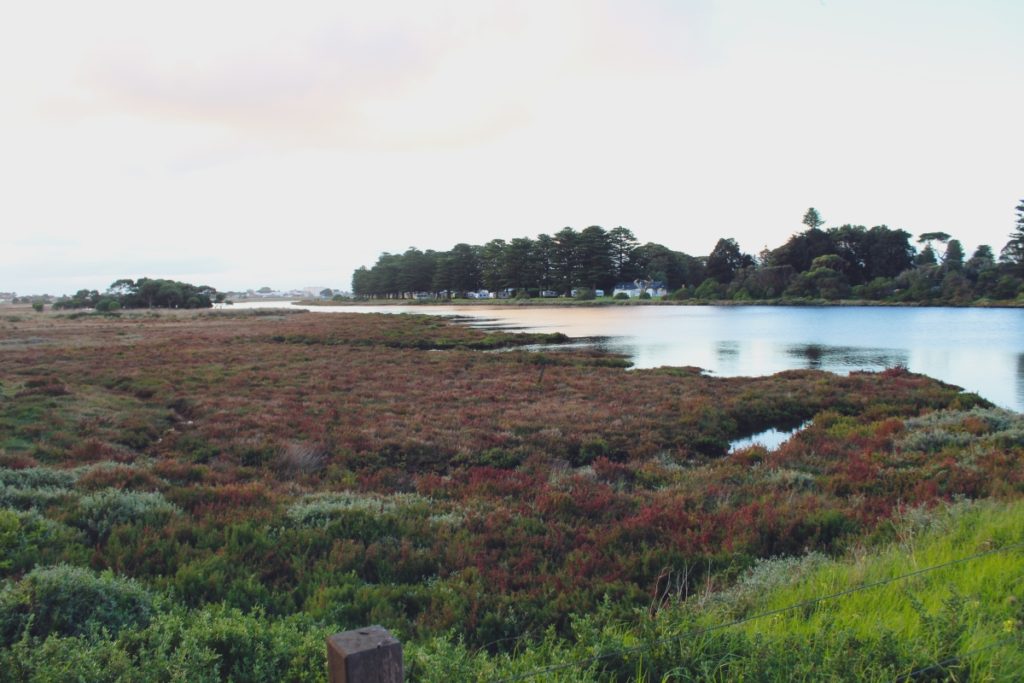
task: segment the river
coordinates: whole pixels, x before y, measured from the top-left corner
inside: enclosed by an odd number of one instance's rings
[[[307,309],[316,312],[370,312],[457,315],[481,319],[481,323],[532,332],[562,332],[573,337],[602,338],[591,343],[629,357],[637,368],[691,365],[720,376],[765,375],[788,369],[813,368],[842,374],[854,370],[877,370],[900,365],[977,393],[1000,406],[1024,412],[1024,309],[877,307],[693,306],[609,306],[605,307],[539,306],[314,306]],[[236,304],[236,308],[287,306],[287,303],[249,302]]]

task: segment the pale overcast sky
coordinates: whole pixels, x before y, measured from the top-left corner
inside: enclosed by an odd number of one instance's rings
[[[1024,40],[1024,1],[1015,0],[456,0],[282,2],[191,0],[170,2],[36,0],[2,3],[0,21],[0,290],[35,293],[101,289],[120,277],[168,277],[227,289],[316,285],[348,288],[352,269],[410,246],[435,249],[593,225],[630,227],[638,237],[697,255],[708,254],[718,237],[733,236],[747,252],[778,246],[799,229],[804,210],[815,205],[831,226],[848,223],[951,233],[968,246],[1005,244],[1024,190]]]

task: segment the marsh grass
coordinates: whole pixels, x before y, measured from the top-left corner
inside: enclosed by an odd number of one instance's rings
[[[957,539],[944,553],[1013,541],[1016,530],[974,538],[958,529],[990,527],[967,502],[946,516],[935,512],[952,500],[997,498],[1009,507],[1024,491],[1019,417],[989,408],[981,399],[901,369],[842,377],[814,371],[793,371],[762,378],[713,378],[689,367],[623,371],[617,358],[579,351],[482,353],[500,337],[424,316],[172,314],[115,319],[40,317],[18,323],[0,357],[0,544],[10,551],[4,586],[14,587],[38,565],[69,564],[133,579],[154,596],[152,620],[124,626],[118,635],[31,632],[0,652],[0,680],[64,680],[76,673],[92,680],[145,680],[171,668],[195,679],[314,680],[322,678],[322,632],[382,623],[407,643],[414,680],[487,680],[613,651],[617,654],[550,672],[549,680],[765,680],[873,677],[906,672],[947,651],[958,657],[1002,628],[1016,635],[1014,616],[988,607],[1000,568],[992,565],[985,585],[949,573],[950,588],[908,581],[903,602],[886,595],[877,617],[869,601],[830,604],[726,629],[724,624],[792,599],[936,561],[933,537]],[[811,418],[813,423],[775,451],[755,447],[726,456],[728,442],[746,431],[797,424]]]

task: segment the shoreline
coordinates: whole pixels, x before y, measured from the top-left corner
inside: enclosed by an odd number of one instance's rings
[[[957,304],[946,302],[893,302],[869,300],[759,300],[742,301],[728,300],[598,300],[581,301],[567,300],[463,299],[449,300],[377,299],[338,301],[300,300],[288,299],[262,300],[242,299],[233,303],[247,303],[255,301],[262,301],[321,307],[336,306],[421,306],[425,308],[444,306],[469,306],[492,307],[498,306],[521,307],[606,307],[629,306],[658,306],[807,307],[816,308],[839,307],[924,308],[987,308],[1010,309],[1024,308],[1024,301],[1014,300],[990,301],[982,300],[965,304]]]

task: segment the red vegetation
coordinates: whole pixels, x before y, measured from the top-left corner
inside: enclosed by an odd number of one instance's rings
[[[484,332],[422,316],[296,315],[276,316],[212,315],[73,320],[49,317],[4,330],[12,343],[0,358],[0,465],[10,469],[41,464],[62,468],[113,460],[78,476],[76,490],[159,491],[178,511],[165,529],[123,525],[96,548],[91,562],[174,588],[188,605],[216,601],[282,613],[301,611],[344,625],[382,621],[398,631],[436,633],[455,627],[479,645],[551,624],[566,627],[570,613],[588,610],[607,595],[627,606],[648,606],[668,589],[683,595],[713,574],[728,578],[758,557],[837,548],[847,539],[874,532],[897,505],[927,504],[957,495],[1017,495],[1024,487],[1020,445],[986,450],[969,462],[951,451],[931,453],[903,448],[906,419],[937,408],[968,408],[976,399],[906,370],[836,376],[814,371],[794,371],[763,378],[711,378],[687,369],[624,370],[616,357],[570,351],[485,353],[475,349],[505,343]],[[773,453],[756,446],[727,457],[728,440],[769,427],[791,427],[813,418],[813,424]],[[985,435],[990,425],[968,414],[961,422],[964,435]],[[308,521],[287,512],[306,503],[324,508]],[[347,498],[302,498],[307,494],[344,492]]]

